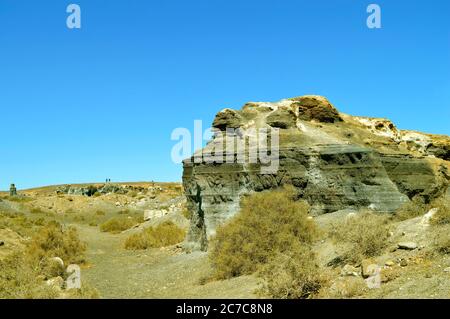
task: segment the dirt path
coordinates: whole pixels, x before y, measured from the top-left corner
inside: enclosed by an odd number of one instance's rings
[[[82,279],[98,290],[102,298],[255,298],[254,292],[257,287],[256,280],[250,276],[245,276],[230,280],[214,282],[203,285],[199,284],[200,280],[210,271],[206,253],[197,253],[187,254],[171,249],[154,249],[143,251],[128,251],[122,248],[124,235],[116,235],[100,232],[97,227],[93,227],[82,225],[76,225],[80,232],[80,236],[88,245],[87,258],[90,266],[82,270]]]

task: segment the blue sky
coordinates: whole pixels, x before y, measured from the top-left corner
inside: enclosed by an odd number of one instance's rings
[[[293,1],[241,0],[160,0],[156,1],[50,0],[40,1],[0,0],[0,189],[7,189],[12,181],[22,188],[51,184],[103,181],[107,176],[114,181],[180,181],[182,168],[171,161],[170,152],[175,142],[169,138],[175,127],[193,128],[193,120],[200,119],[209,125],[217,111],[225,107],[239,108],[247,101],[275,101],[283,98],[307,94],[325,95],[340,111],[351,114],[391,118],[399,127],[450,135],[450,0],[397,0],[383,1],[337,0]],[[72,2],[81,6],[82,29],[73,31],[66,27],[66,6]],[[380,4],[382,11],[382,29],[376,30],[366,28],[366,7],[371,3]]]

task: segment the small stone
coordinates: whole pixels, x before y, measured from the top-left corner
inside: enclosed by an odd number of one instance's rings
[[[395,262],[394,262],[390,260],[389,260],[385,262],[385,266],[392,267],[395,265]]]
[[[418,245],[416,243],[412,242],[402,242],[398,244],[398,248],[400,249],[409,250],[414,250],[418,248]]]
[[[401,259],[400,261],[400,265],[401,267],[405,267],[409,264],[408,263],[406,259]]]
[[[358,273],[359,272],[357,268],[352,266],[348,264],[344,266],[341,271],[341,276],[353,276],[357,277],[359,276]]]
[[[62,277],[58,276],[59,277],[52,278],[46,281],[46,284],[49,286],[55,287],[61,289],[63,288],[64,284],[64,279]]]
[[[374,275],[379,271],[380,267],[371,259],[366,259],[361,262],[361,276],[362,274],[363,278],[367,278]]]
[[[366,284],[369,289],[377,289],[381,288],[381,276],[379,270],[378,273],[375,274],[366,279],[365,280]]]
[[[449,273],[450,273],[450,267],[448,267],[444,269],[444,272]]]
[[[64,267],[64,261],[59,257],[54,257],[50,258],[50,261],[59,265],[62,267]]]

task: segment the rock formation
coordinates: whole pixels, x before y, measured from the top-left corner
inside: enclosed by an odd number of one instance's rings
[[[187,200],[187,205],[192,214],[191,226],[186,243],[187,249],[207,249],[208,238],[214,234],[217,227],[238,212],[241,197],[252,192],[258,192],[278,187],[284,184],[292,184],[297,188],[299,198],[307,200],[311,206],[314,216],[349,208],[358,209],[367,208],[380,212],[392,212],[415,197],[420,197],[427,202],[445,193],[449,187],[450,175],[450,137],[399,130],[391,121],[384,119],[351,116],[339,112],[326,98],[319,96],[302,96],[273,103],[263,102],[246,103],[240,111],[226,109],[218,113],[212,126],[224,134],[217,134],[205,148],[184,161],[183,183]],[[216,147],[226,145],[230,135],[245,142],[249,129],[278,129],[279,141],[277,152],[279,156],[279,166],[276,172],[264,173],[261,169],[264,165],[260,162],[243,163],[236,160],[217,163],[194,160],[205,153],[237,159],[239,151]],[[249,156],[250,148],[245,149],[245,155]],[[239,130],[229,133],[230,128]]]

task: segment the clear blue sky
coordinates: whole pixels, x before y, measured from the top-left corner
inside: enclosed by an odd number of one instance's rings
[[[175,143],[169,139],[175,127],[193,128],[193,121],[198,118],[210,125],[216,112],[224,107],[239,108],[247,101],[272,101],[305,94],[324,94],[343,112],[360,115],[388,117],[400,127],[450,135],[450,0],[393,0],[385,1],[335,0],[293,1],[239,0],[160,0],[156,1],[120,0],[44,0],[40,1],[0,0],[0,109],[1,113],[0,189],[6,189],[13,181],[21,188],[52,184],[102,181],[108,177],[115,181],[136,181],[141,180],[180,181],[182,168],[171,161],[170,150]],[[71,3],[80,4],[82,11],[82,30],[69,30],[66,26],[66,6]],[[366,27],[366,6],[375,2],[382,7],[382,30],[371,30]]]

